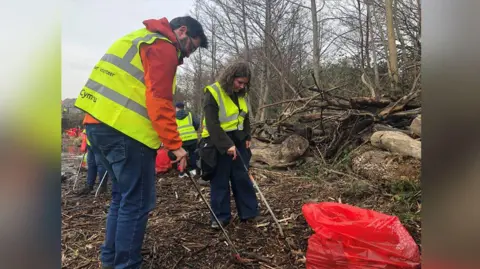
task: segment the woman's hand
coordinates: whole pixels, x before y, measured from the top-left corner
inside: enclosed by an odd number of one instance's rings
[[[251,141],[249,140],[247,140],[246,143],[246,148],[249,149],[251,145]]]
[[[233,146],[231,147],[227,150],[227,154],[229,155],[233,155],[233,160],[237,159],[236,158],[236,148],[237,147]]]

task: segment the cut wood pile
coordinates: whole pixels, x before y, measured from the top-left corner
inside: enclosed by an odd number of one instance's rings
[[[326,164],[338,164],[352,151],[362,145],[369,144],[388,153],[401,156],[409,156],[415,159],[421,159],[421,117],[420,90],[414,85],[409,93],[400,98],[374,97],[360,97],[346,98],[332,93],[336,89],[324,90],[312,87],[308,89],[315,92],[308,97],[301,97],[264,106],[259,109],[276,106],[281,106],[283,111],[278,118],[252,124],[253,149],[253,166],[259,166],[263,165],[275,168],[294,166],[301,157],[316,155]]]

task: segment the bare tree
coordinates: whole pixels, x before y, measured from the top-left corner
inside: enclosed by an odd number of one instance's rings
[[[321,89],[341,87],[337,90],[337,96],[349,97],[370,95],[377,99],[382,95],[394,95],[409,88],[418,76],[421,53],[420,34],[421,7],[419,0],[320,0],[242,0],[238,1],[216,0],[196,0],[196,9],[193,15],[201,21],[205,28],[210,44],[208,51],[203,51],[187,60],[180,78],[187,80],[180,83],[180,93],[200,104],[201,100],[197,94],[202,94],[203,87],[213,82],[218,71],[232,61],[245,60],[251,64],[253,72],[250,95],[252,112],[258,121],[280,117],[289,111],[289,103],[283,101],[295,98],[307,98],[316,94],[309,89],[315,88],[314,77]],[[195,109],[200,109],[202,105],[194,105]]]
[[[391,73],[392,85],[392,90],[395,91],[397,90],[399,79],[398,75],[397,58],[397,52],[395,32],[394,25],[393,4],[393,0],[385,0],[386,6],[386,20],[387,24],[388,42],[389,60]]]

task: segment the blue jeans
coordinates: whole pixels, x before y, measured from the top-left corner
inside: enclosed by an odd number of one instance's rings
[[[104,124],[88,124],[85,129],[90,140],[92,149],[100,158],[112,178],[112,199],[107,219],[105,241],[101,248],[101,259],[103,266],[112,266],[116,269],[135,269],[140,268],[142,262],[141,249],[143,243],[149,212],[154,208],[156,200],[155,183],[155,167],[156,151]]]
[[[232,156],[225,154],[218,154],[217,158],[217,163],[213,177],[210,183],[211,191],[211,206],[215,214],[220,221],[225,223],[230,221],[231,217],[230,194],[230,181],[238,214],[241,220],[245,220],[255,217],[259,214],[257,197],[252,183],[247,172],[246,172],[242,162],[238,156],[236,160],[232,160]],[[239,143],[236,146],[245,161],[249,160],[250,158],[246,148],[245,143]],[[211,220],[214,221],[213,215]]]
[[[88,166],[87,175],[87,185],[92,186],[92,188],[95,184],[97,176],[97,171],[100,182],[103,177],[106,171],[106,170],[99,160],[101,158],[98,156],[96,157],[92,150],[90,146],[87,146],[87,162]],[[105,184],[107,182],[108,176],[109,175],[107,175],[104,180]]]

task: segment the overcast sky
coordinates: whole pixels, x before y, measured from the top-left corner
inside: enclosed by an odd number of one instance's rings
[[[66,98],[76,98],[88,78],[93,67],[114,41],[133,30],[143,27],[142,20],[165,17],[170,20],[175,17],[187,15],[193,8],[194,0],[63,0],[62,21],[62,100]]]

